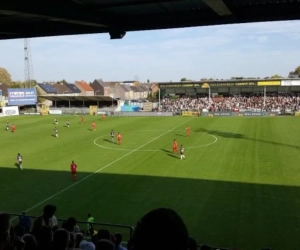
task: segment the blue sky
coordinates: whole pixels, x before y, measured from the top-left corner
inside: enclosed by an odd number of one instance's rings
[[[232,76],[263,77],[278,74],[285,76],[300,64],[300,21],[279,22],[258,23],[191,28],[136,32],[129,32],[122,40],[110,40],[108,34],[52,37],[31,39],[31,46],[34,76],[37,81],[56,81],[64,79],[70,82],[77,80],[91,81],[101,78],[105,81],[115,81],[132,80],[137,78],[141,81],[178,81],[183,77],[195,80],[203,78],[228,78]],[[0,41],[0,67],[6,68],[11,74],[13,80],[24,80],[24,60],[23,39]]]

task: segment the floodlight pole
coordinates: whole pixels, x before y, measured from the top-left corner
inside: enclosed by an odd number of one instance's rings
[[[211,105],[211,90],[210,85],[208,85],[209,87],[209,105]]]
[[[264,107],[265,109],[266,101],[266,86],[264,86]]]
[[[160,88],[158,88],[159,94],[159,106],[160,108],[161,98],[161,93]]]

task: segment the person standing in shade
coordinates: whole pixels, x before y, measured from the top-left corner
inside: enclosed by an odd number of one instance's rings
[[[19,216],[19,225],[23,227],[24,227],[25,231],[25,233],[29,233],[30,232],[31,224],[30,218],[27,216],[25,212],[22,212],[22,215]]]
[[[89,212],[87,222],[87,234],[91,235],[92,236],[94,231],[94,227],[92,223],[94,223],[94,217],[92,217],[92,216]]]

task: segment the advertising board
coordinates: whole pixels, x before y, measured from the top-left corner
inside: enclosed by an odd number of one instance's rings
[[[37,101],[37,96],[36,89],[34,88],[9,88],[11,89],[7,89],[8,93],[8,104],[9,106],[18,105],[36,105]]]
[[[266,116],[278,116],[279,114],[279,112],[263,112],[261,111],[257,112],[251,111],[233,112],[230,111],[226,112],[203,112],[202,111],[201,116],[218,117],[232,116],[249,117]]]
[[[15,107],[4,107],[2,108],[3,114],[2,112],[3,116],[15,116],[19,115],[19,110],[17,106],[13,106]]]
[[[49,110],[49,114],[52,115],[62,115],[62,110]]]
[[[279,86],[281,85],[281,81],[258,81],[257,84],[259,86]]]
[[[300,80],[282,80],[281,82],[281,86],[300,86]]]

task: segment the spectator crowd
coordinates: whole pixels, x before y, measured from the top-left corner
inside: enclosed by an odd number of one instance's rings
[[[197,111],[205,110],[214,112],[231,111],[237,112],[240,111],[262,111],[293,112],[300,110],[300,95],[296,94],[283,94],[273,93],[265,96],[252,94],[251,95],[247,95],[225,96],[227,97],[217,96],[209,98],[208,96],[187,97],[183,97],[176,99],[170,98],[166,98],[162,99],[161,104],[158,111],[165,112]]]
[[[56,206],[48,205],[44,207],[42,215],[36,218],[32,226],[29,218],[24,212],[19,218],[19,222],[14,227],[11,222],[12,219],[8,213],[0,213],[0,250],[81,250],[124,250],[128,249],[141,250],[197,250],[197,244],[195,240],[189,236],[187,228],[181,217],[173,210],[164,208],[156,209],[151,211],[145,215],[138,221],[131,237],[124,248],[122,244],[122,235],[119,233],[112,234],[107,230],[102,229],[96,230],[93,223],[93,217],[88,213],[87,227],[86,230],[81,230],[77,224],[76,219],[71,217],[62,223],[61,227],[59,227],[55,216]],[[206,250],[211,249],[209,246],[202,246],[201,249]]]

